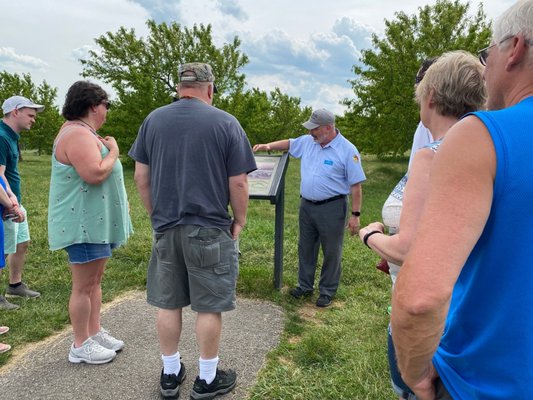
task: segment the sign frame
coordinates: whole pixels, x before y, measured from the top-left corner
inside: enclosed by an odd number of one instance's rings
[[[289,161],[289,154],[285,152],[281,155],[254,155],[258,169],[248,175],[249,195],[249,200],[269,200],[271,204],[275,204],[274,263],[274,287],[279,290],[282,288],[283,264],[283,247],[284,225],[284,207],[285,177]]]

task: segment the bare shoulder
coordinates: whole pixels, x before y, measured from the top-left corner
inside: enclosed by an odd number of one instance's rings
[[[93,133],[87,128],[80,125],[70,125],[66,131],[63,134],[59,143],[58,142],[58,147],[63,143],[64,148],[70,148],[73,146],[88,146],[95,145],[99,147],[99,141]]]
[[[463,119],[451,127],[437,153],[435,157],[439,160],[445,160],[448,164],[450,168],[469,166],[473,171],[481,169],[495,171],[496,160],[496,156],[493,142],[489,132],[484,123],[478,118],[474,116],[468,116]]]

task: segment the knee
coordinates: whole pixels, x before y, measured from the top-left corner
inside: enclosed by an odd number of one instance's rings
[[[100,282],[95,276],[90,278],[86,278],[82,280],[77,280],[72,283],[72,292],[81,295],[90,296],[93,291],[100,286]]]
[[[17,244],[16,251],[16,253],[21,254],[25,254],[27,251],[29,247],[30,241],[25,241],[27,242],[24,242]]]

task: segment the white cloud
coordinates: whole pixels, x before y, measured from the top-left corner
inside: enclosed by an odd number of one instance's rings
[[[92,51],[96,53],[97,54],[101,54],[101,52],[99,48],[95,46],[91,45],[85,45],[83,46],[72,50],[71,54],[72,56],[72,60],[77,62],[81,59],[88,59],[89,57],[89,52]]]
[[[48,64],[44,61],[38,58],[29,55],[17,54],[14,48],[10,47],[0,47],[0,63],[3,65],[10,65],[14,69],[20,68],[25,69],[38,70],[42,70],[46,68]]]
[[[163,0],[127,0],[133,3],[137,4],[144,8],[149,14],[152,19],[159,23],[164,22],[170,22],[175,21],[180,19],[180,4],[181,0],[175,0],[171,1]]]
[[[86,57],[88,50],[95,48],[94,39],[108,32],[116,32],[120,26],[135,29],[136,36],[147,36],[146,19],[151,18],[159,22],[176,22],[185,27],[191,27],[195,24],[211,24],[214,42],[218,47],[238,36],[242,42],[241,50],[249,56],[250,62],[244,69],[249,86],[269,91],[277,87],[293,96],[302,98],[302,104],[343,110],[337,103],[344,98],[354,96],[347,79],[353,78],[352,66],[356,64],[362,50],[370,46],[372,33],[383,34],[385,19],[392,20],[396,11],[403,11],[409,15],[418,13],[418,8],[435,0],[405,0],[400,3],[390,0],[336,0],[326,7],[318,0],[196,0],[187,2],[179,0],[93,0],[86,2],[67,0],[40,0],[31,2],[31,6],[22,7],[17,2],[2,2],[0,69],[18,73],[30,73],[36,83],[46,80],[50,84],[59,88],[58,102],[74,80],[80,79],[81,65],[77,59]],[[485,1],[485,10],[490,18],[499,14],[516,0]],[[480,0],[474,0],[471,4],[471,13],[475,12]],[[36,28],[20,30],[21,25]]]
[[[248,19],[248,15],[239,4],[236,0],[217,0],[216,4],[219,10],[225,15],[229,15],[236,19],[240,21],[245,21]]]

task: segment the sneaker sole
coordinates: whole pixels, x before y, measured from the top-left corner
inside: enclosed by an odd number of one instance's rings
[[[210,400],[215,398],[216,396],[221,395],[228,393],[235,388],[236,384],[236,380],[231,386],[226,388],[220,389],[218,391],[210,393],[205,393],[203,394],[195,392],[194,390],[191,392],[190,399],[195,400]]]
[[[10,294],[6,293],[5,296],[5,297],[12,298],[22,298],[35,299],[41,296],[40,295],[40,294],[36,296],[26,296],[22,295]]]
[[[113,358],[102,360],[89,360],[82,358],[76,357],[69,354],[69,362],[77,364],[80,363],[84,363],[96,365],[104,364],[113,361],[116,356],[111,357]]]
[[[164,398],[173,399],[177,399],[179,396],[180,386],[184,381],[186,377],[186,372],[185,372],[181,380],[178,384],[177,388],[173,389],[162,389],[160,386],[160,392],[162,397]]]
[[[0,307],[0,311],[10,311],[17,310],[21,307],[17,306],[13,306],[15,307]]]

